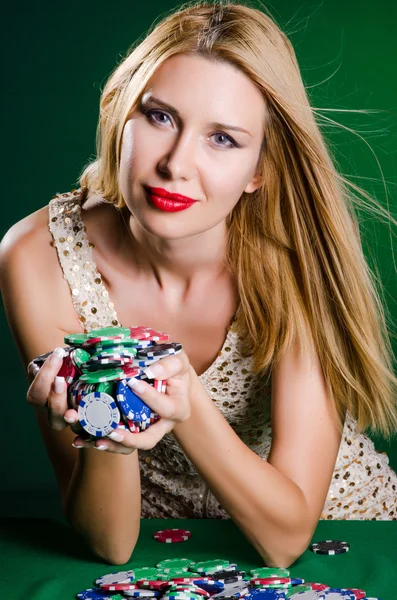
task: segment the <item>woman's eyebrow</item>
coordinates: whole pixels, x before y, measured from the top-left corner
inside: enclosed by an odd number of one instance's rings
[[[160,106],[168,110],[176,116],[180,117],[179,113],[176,108],[153,96],[145,96],[142,100],[142,104],[151,103],[155,103]],[[249,134],[252,138],[252,134],[246,130],[242,128],[231,125],[219,123],[220,122],[213,122],[208,125],[215,128],[227,129],[244,133]]]

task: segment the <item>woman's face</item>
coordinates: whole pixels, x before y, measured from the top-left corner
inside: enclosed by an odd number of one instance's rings
[[[200,56],[179,54],[167,59],[157,70],[148,83],[140,105],[131,114],[123,129],[119,182],[124,201],[133,216],[145,230],[158,237],[168,239],[184,238],[210,230],[223,222],[237,203],[244,191],[250,193],[259,187],[261,180],[255,172],[265,128],[266,108],[264,99],[260,91],[246,75],[228,64],[212,62]],[[179,212],[165,212],[153,206],[148,200],[143,186],[158,187],[198,200],[187,209]],[[212,123],[229,124],[247,131],[234,131]],[[173,107],[174,111],[158,104],[151,97],[158,99]]]

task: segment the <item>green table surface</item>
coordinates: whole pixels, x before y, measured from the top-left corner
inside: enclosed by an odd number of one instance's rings
[[[0,598],[8,600],[72,600],[77,592],[93,586],[95,579],[104,574],[144,566],[155,566],[157,562],[165,558],[186,557],[195,561],[222,558],[238,564],[239,568],[247,571],[258,566],[264,566],[258,554],[232,520],[166,520],[148,519],[142,520],[139,541],[128,563],[119,567],[104,562],[92,555],[80,537],[63,520],[36,518],[1,518],[0,561]],[[328,539],[346,540],[350,545],[350,551],[342,555],[330,556],[317,555],[308,550],[290,567],[291,576],[302,577],[307,581],[325,583],[332,587],[346,587],[364,589],[368,596],[389,600],[397,600],[397,521],[320,521],[312,538],[312,542]],[[158,530],[177,527],[188,529],[192,532],[190,540],[182,543],[166,544],[155,541],[152,536]]]

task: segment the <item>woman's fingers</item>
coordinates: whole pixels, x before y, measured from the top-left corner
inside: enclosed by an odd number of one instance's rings
[[[173,420],[161,419],[153,424],[145,431],[138,433],[132,433],[123,429],[117,429],[106,437],[91,441],[84,440],[82,437],[76,437],[74,441],[75,446],[81,448],[92,448],[119,454],[130,454],[137,449],[146,450],[152,449],[162,438],[165,434],[170,432],[175,424]]]
[[[27,392],[27,400],[33,407],[46,409],[48,399],[54,380],[58,373],[62,365],[64,353],[63,348],[57,348],[46,360],[43,365],[36,374]],[[31,366],[28,372],[33,373],[33,367]]]
[[[182,350],[176,355],[172,355],[165,357],[149,366],[143,369],[145,373],[150,379],[167,380],[173,377],[183,377],[189,370],[189,360],[185,352]]]
[[[190,415],[190,404],[186,396],[186,384],[180,380],[176,380],[174,385],[167,379],[167,393],[165,394],[159,392],[151,385],[145,381],[131,378],[127,383],[131,390],[156,413],[162,418],[169,419],[178,422],[186,420]]]

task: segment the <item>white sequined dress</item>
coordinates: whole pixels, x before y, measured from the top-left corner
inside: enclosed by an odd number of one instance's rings
[[[387,454],[376,451],[373,443],[365,434],[355,433],[355,421],[347,416],[333,475],[320,519],[350,519],[397,520],[397,475],[390,466]],[[251,371],[251,358],[243,358],[239,351],[239,339],[233,323],[229,328],[222,348],[213,364],[199,377],[208,394],[231,426],[250,449],[266,460],[271,447],[271,376],[256,376]],[[119,323],[116,310],[93,260],[92,245],[87,238],[81,214],[82,189],[59,193],[49,201],[49,227],[64,276],[70,287],[72,301],[84,331],[111,325],[131,325]],[[167,434],[152,450],[139,451],[142,497],[142,518],[230,518],[171,434]]]

